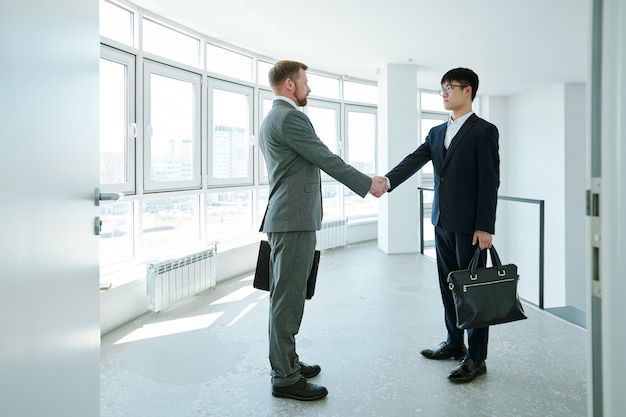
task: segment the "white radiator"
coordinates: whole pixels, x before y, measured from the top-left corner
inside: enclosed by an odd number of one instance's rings
[[[346,246],[347,242],[347,218],[343,218],[341,219],[337,219],[325,221],[322,223],[321,230],[317,231],[317,241],[316,250],[322,250]]]
[[[156,312],[162,310],[187,297],[195,295],[216,285],[216,277],[214,256],[214,249],[213,248],[176,259],[171,259],[147,264],[147,291],[151,310]]]

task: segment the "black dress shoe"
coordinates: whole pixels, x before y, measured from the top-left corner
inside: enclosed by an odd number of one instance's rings
[[[457,383],[465,383],[473,381],[476,377],[480,375],[485,374],[487,370],[486,365],[484,360],[475,361],[468,357],[465,357],[459,365],[454,369],[453,369],[448,377],[450,381]]]
[[[298,362],[300,366],[301,370],[301,375],[307,379],[308,379],[312,378],[318,375],[321,371],[321,367],[318,365],[309,365],[307,364],[302,362]]]
[[[312,401],[321,399],[327,396],[328,392],[325,387],[308,382],[303,376],[299,381],[292,385],[283,387],[273,386],[272,390],[272,394],[274,397],[295,399],[302,401]]]
[[[466,355],[466,349],[464,345],[458,346],[454,346],[446,342],[442,342],[437,348],[433,349],[426,349],[421,351],[422,355],[429,359],[436,359],[436,360],[453,358],[456,359],[460,359]]]

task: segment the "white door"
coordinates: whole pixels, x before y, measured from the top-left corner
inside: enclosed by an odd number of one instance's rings
[[[98,0],[1,0],[0,8],[0,161],[0,415],[8,417],[27,416],[49,416],[82,417],[99,415],[99,311],[98,238],[95,233],[97,210],[94,194],[98,181],[98,77],[99,63]]]

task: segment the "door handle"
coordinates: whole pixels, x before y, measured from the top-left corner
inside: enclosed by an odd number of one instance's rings
[[[100,205],[100,201],[116,201],[121,199],[125,196],[124,195],[123,193],[101,193],[99,188],[98,186],[95,190],[95,205],[98,206]]]
[[[94,234],[97,236],[99,236],[102,228],[102,221],[99,216],[94,219]]]

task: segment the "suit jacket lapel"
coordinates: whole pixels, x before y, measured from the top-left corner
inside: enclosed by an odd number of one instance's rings
[[[445,149],[444,147],[445,135],[447,127],[445,123],[435,128],[432,133],[431,144],[431,150],[432,154],[433,164],[441,166],[445,158]]]
[[[460,142],[462,141],[464,136],[471,128],[478,118],[474,112],[465,122],[455,136],[452,141],[450,147],[446,150],[443,166],[445,166],[450,159],[452,155],[458,147]],[[445,130],[444,132],[444,138],[445,136]]]

